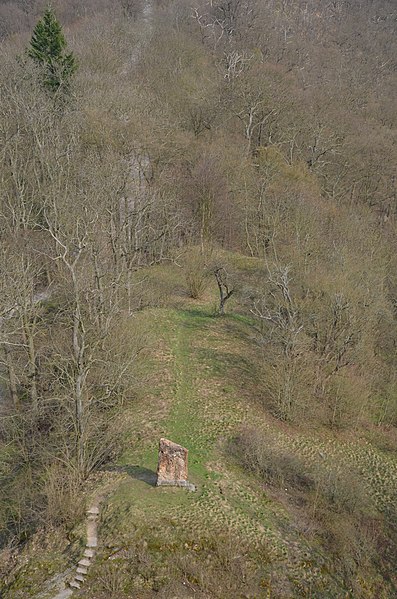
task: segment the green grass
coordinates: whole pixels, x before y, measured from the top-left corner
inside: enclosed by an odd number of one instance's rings
[[[146,555],[145,564],[135,564],[137,571],[129,577],[128,589],[138,589],[135,596],[144,597],[146,591],[163,588],[182,573],[175,569],[172,560],[190,556],[188,560],[217,560],[217,549],[210,549],[218,538],[238,539],[247,548],[243,551],[251,572],[260,572],[260,586],[264,593],[250,596],[269,596],[273,578],[284,581],[287,589],[285,597],[350,597],[342,579],[316,541],[305,536],[296,522],[296,516],[285,503],[268,494],[257,478],[243,470],[227,452],[228,443],[242,425],[254,426],[287,450],[297,454],[309,464],[320,463],[325,469],[336,462],[351,465],[365,472],[368,486],[378,510],[388,510],[397,496],[397,464],[394,455],[384,454],[367,442],[358,440],[343,441],[325,433],[292,431],[280,425],[266,413],[260,390],[261,369],[259,355],[252,341],[251,318],[231,312],[224,317],[214,317],[212,307],[216,298],[214,289],[204,303],[186,299],[175,307],[150,308],[139,314],[133,324],[140,330],[149,329],[149,349],[141,356],[136,378],[141,381],[136,398],[125,411],[128,432],[124,440],[125,450],[115,467],[113,490],[104,502],[100,528],[101,552],[89,579],[100,581],[109,565],[108,557],[114,553],[119,557],[110,567],[130,570],[132,549],[137,548]],[[157,488],[153,485],[157,464],[158,440],[164,436],[189,448],[189,478],[197,487],[196,494],[175,488]],[[369,572],[361,585],[369,589],[361,596],[376,599],[370,580],[373,573]],[[87,585],[81,597],[96,597],[101,587]],[[243,260],[240,267],[256,273],[258,261]],[[192,573],[190,581],[199,584]],[[186,596],[174,590],[175,596]]]
[[[247,319],[233,316],[215,318],[208,306],[195,305],[185,309],[163,309],[158,311],[153,321],[157,336],[162,338],[163,351],[156,351],[146,363],[146,367],[163,376],[156,377],[157,388],[151,388],[150,395],[143,398],[137,426],[144,420],[146,425],[151,422],[153,435],[125,454],[119,466],[135,464],[154,472],[156,467],[158,437],[164,436],[187,447],[189,451],[189,479],[197,485],[197,492],[193,494],[180,489],[156,489],[144,481],[131,478],[122,483],[110,499],[105,512],[103,531],[107,545],[133,542],[137,534],[149,536],[148,523],[155,523],[156,534],[165,541],[179,539],[182,544],[187,537],[203,538],[208,534],[222,534],[223,530],[247,542],[254,552],[265,553],[274,567],[288,560],[292,546],[296,565],[304,562],[309,549],[304,542],[299,543],[291,528],[288,532],[288,517],[283,509],[271,502],[254,479],[244,474],[225,455],[225,444],[243,422],[256,422],[257,414],[247,400],[247,394],[251,394],[255,388],[256,364],[251,355],[252,349],[247,336]],[[152,402],[165,402],[161,414],[153,408]],[[294,565],[290,568],[293,576]]]
[[[189,451],[189,479],[197,485],[197,492],[192,494],[180,489],[157,489],[143,481],[132,478],[125,480],[110,499],[104,518],[104,532],[107,544],[117,546],[122,536],[126,544],[135,542],[136,537],[156,538],[156,544],[169,543],[175,549],[192,537],[203,540],[209,532],[220,535],[224,530],[248,543],[253,556],[266,554],[269,563],[268,572],[283,571],[292,585],[296,596],[335,597],[345,593],[343,581],[329,566],[317,543],[309,543],[296,527],[289,513],[282,504],[270,499],[255,479],[240,469],[225,453],[227,443],[242,423],[259,427],[277,437],[277,442],[311,462],[322,460],[326,469],[327,461],[340,460],[368,470],[368,483],[379,508],[390,504],[396,478],[396,460],[382,455],[367,444],[357,441],[346,443],[314,433],[290,433],[275,425],[261,406],[258,382],[260,368],[251,337],[251,318],[230,313],[223,318],[214,317],[211,300],[205,304],[190,302],[182,308],[151,310],[151,320],[157,343],[155,351],[144,361],[149,378],[136,415],[135,428],[145,426],[149,434],[134,445],[132,441],[120,464],[136,464],[154,473],[157,465],[157,443],[161,435],[187,447]],[[155,377],[150,385],[150,372]]]

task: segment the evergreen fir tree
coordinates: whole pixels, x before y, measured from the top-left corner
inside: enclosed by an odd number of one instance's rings
[[[73,53],[65,53],[66,46],[67,44],[61,27],[51,7],[48,7],[45,12],[42,19],[38,22],[33,32],[28,51],[28,55],[37,63],[43,67],[44,71],[44,79],[43,83],[50,91],[55,92],[61,88],[67,88],[69,82],[71,77],[76,70],[77,66],[76,60]]]

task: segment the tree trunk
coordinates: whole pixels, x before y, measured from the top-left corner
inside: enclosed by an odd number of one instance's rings
[[[215,277],[217,282],[220,296],[220,302],[218,311],[219,315],[225,315],[225,305],[228,300],[234,294],[234,289],[229,289],[227,282],[227,275],[226,271],[222,268],[217,268],[214,272]]]
[[[29,322],[29,318],[25,313],[22,317],[23,333],[25,343],[28,349],[28,373],[30,393],[30,397],[33,411],[37,411],[38,407],[37,377],[36,353],[34,339],[34,322],[33,324]]]
[[[8,374],[9,384],[9,388],[12,401],[13,405],[16,410],[19,408],[19,398],[17,388],[17,381],[10,351],[6,344],[4,344],[4,349],[6,360]]]

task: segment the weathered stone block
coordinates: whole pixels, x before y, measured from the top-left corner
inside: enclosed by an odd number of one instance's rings
[[[181,446],[166,439],[162,438],[159,445],[159,456],[157,472],[157,486],[176,486],[185,487],[191,490],[196,489],[188,481],[188,450]]]

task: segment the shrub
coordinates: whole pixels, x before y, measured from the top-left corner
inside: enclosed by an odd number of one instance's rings
[[[261,477],[264,483],[277,489],[282,490],[288,488],[289,493],[304,494],[304,504],[311,509],[311,513],[315,515],[317,510],[349,515],[356,518],[360,518],[364,515],[373,516],[373,504],[363,478],[354,468],[332,460],[314,462],[294,454],[290,448],[283,447],[274,435],[266,435],[260,431],[247,428],[241,430],[239,435],[234,439],[232,449],[234,453],[245,468]]]
[[[203,295],[208,285],[210,274],[207,266],[209,258],[209,253],[206,251],[203,252],[200,248],[195,247],[189,249],[185,254],[183,266],[188,293],[191,298],[196,299],[200,299]]]
[[[277,445],[273,436],[265,438],[261,432],[250,429],[243,429],[238,437],[234,440],[234,452],[241,460],[243,465],[249,470],[259,475],[266,484],[278,487],[283,488],[287,485],[297,488],[309,488],[314,486],[314,481],[310,476],[301,460],[296,456]]]
[[[46,506],[45,515],[46,521],[54,525],[60,525],[73,526],[78,518],[84,514],[84,506],[80,486],[74,472],[68,470],[62,466],[56,464],[51,465],[45,474],[45,496]]]

